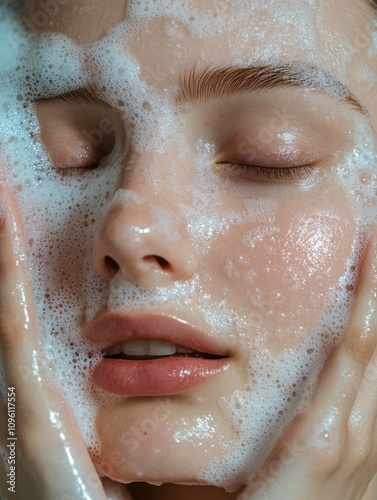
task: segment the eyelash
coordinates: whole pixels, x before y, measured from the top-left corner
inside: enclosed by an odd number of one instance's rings
[[[236,174],[240,172],[248,174],[253,180],[266,181],[270,180],[279,181],[292,181],[306,179],[312,172],[312,168],[306,165],[302,166],[284,167],[269,167],[236,163],[217,163],[217,165],[224,165],[228,167],[227,170],[230,170]],[[79,176],[89,170],[93,170],[98,167],[87,168],[89,167],[75,167],[69,168],[59,167],[55,167],[56,173],[62,177],[72,177]]]
[[[226,168],[226,174],[230,174],[229,177],[235,177],[241,173],[240,177],[244,178],[246,176],[250,178],[250,180],[262,181],[295,181],[304,179],[310,176],[314,168],[308,165],[285,167],[271,167],[256,165],[251,165],[239,163],[223,162],[224,163],[216,163]]]
[[[56,167],[55,165],[54,169],[57,174],[62,177],[74,177],[79,176],[84,173],[90,171],[94,170],[98,168],[98,166],[88,167]]]

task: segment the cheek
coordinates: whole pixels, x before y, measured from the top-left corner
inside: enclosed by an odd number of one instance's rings
[[[305,289],[309,292],[330,287],[340,276],[344,271],[344,267],[347,259],[350,255],[350,250],[355,227],[348,219],[341,215],[333,213],[319,213],[319,214],[299,216],[293,220],[285,234],[282,244],[281,260],[295,281],[298,289]]]
[[[283,238],[277,241],[275,267],[286,273],[287,284],[280,296],[281,301],[284,305],[275,304],[274,316],[280,323],[278,333],[284,330],[286,334],[294,335],[299,342],[302,334],[311,329],[324,309],[330,293],[338,286],[340,278],[348,271],[347,266],[351,266],[350,259],[356,229],[351,217],[329,212],[295,217],[292,221],[284,234]]]
[[[259,334],[259,338],[268,349],[274,352],[297,346],[313,327],[325,308],[331,292],[338,289],[340,279],[349,269],[356,229],[356,225],[351,214],[345,209],[340,211],[331,210],[312,212],[300,211],[299,215],[288,210],[277,210],[273,224],[236,227],[227,235],[228,243],[224,240],[220,246],[223,250],[227,244],[227,258],[222,258],[223,293],[231,306],[240,312],[249,324],[249,330]],[[351,284],[345,282],[344,287]]]

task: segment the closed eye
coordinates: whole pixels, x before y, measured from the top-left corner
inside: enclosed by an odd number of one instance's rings
[[[313,166],[309,165],[303,165],[287,166],[283,167],[279,166],[272,166],[252,165],[240,163],[224,162],[216,162],[216,172],[229,178],[233,179],[248,180],[262,182],[274,181],[285,182],[302,180],[309,177],[313,174]]]
[[[58,139],[45,137],[45,145],[46,145],[56,172],[62,176],[76,176],[91,170],[97,169],[105,158],[110,155],[114,148],[115,142],[115,136],[105,138],[102,143],[98,145],[86,138],[78,140],[70,138]]]
[[[58,97],[50,100],[44,100],[36,102],[37,113],[40,125],[41,139],[47,154],[50,158],[53,170],[62,177],[76,177],[98,168],[103,164],[103,160],[111,154],[116,146],[118,137],[123,142],[124,136],[123,123],[119,114],[113,109],[108,106],[91,103],[75,103]]]

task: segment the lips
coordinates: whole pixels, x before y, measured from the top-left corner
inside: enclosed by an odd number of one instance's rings
[[[214,340],[182,320],[170,316],[137,314],[127,315],[108,313],[93,321],[86,330],[86,337],[91,341],[104,347],[106,355],[93,372],[93,383],[110,393],[122,395],[167,395],[182,392],[205,382],[229,367],[229,353]]]

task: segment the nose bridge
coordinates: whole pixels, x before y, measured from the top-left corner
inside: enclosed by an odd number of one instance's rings
[[[144,183],[144,193],[141,194],[130,189],[119,189],[112,200],[95,236],[93,257],[94,267],[101,276],[109,280],[117,272],[124,278],[144,287],[163,286],[175,281],[188,279],[195,271],[191,241],[187,228],[187,221],[176,205],[173,209],[173,205],[152,190],[147,197]]]
[[[178,198],[179,193],[181,198],[185,190],[186,179],[184,173],[184,169],[179,166],[177,159],[180,153],[178,145],[171,144],[166,152],[160,153],[151,152],[137,153],[132,151],[126,159],[122,173],[119,186],[120,190],[132,191],[137,196],[139,196],[139,201],[143,198],[151,203],[160,204],[164,206],[172,205],[173,201]],[[119,190],[115,195],[119,197]]]

